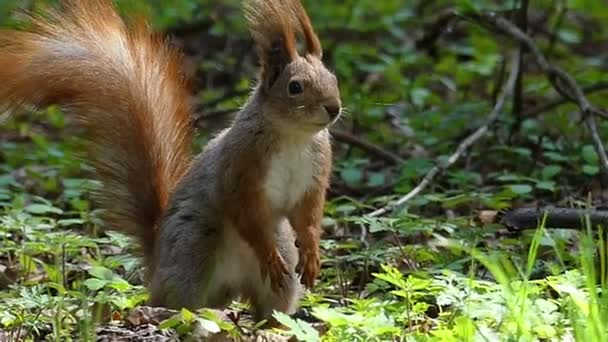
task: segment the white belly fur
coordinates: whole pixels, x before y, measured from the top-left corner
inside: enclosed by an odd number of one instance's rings
[[[309,146],[296,145],[286,147],[275,153],[271,158],[269,168],[265,180],[265,193],[274,209],[285,210],[291,210],[303,196],[312,184],[313,180],[314,164]]]

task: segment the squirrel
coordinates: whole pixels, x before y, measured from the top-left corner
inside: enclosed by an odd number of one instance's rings
[[[201,153],[195,156],[191,148],[193,136],[188,82],[181,69],[182,57],[164,38],[153,32],[146,20],[122,20],[111,0],[63,0],[59,8],[46,10],[44,15],[30,15],[33,24],[26,30],[0,30],[0,111],[14,111],[25,105],[37,107],[58,103],[86,129],[92,147],[87,156],[102,187],[95,195],[98,205],[105,210],[105,221],[111,229],[123,231],[136,237],[141,245],[151,305],[172,308],[223,308],[237,298],[249,301],[255,319],[270,319],[274,310],[293,314],[305,287],[311,288],[320,271],[319,244],[324,203],[331,173],[332,153],[328,128],[341,116],[341,101],[337,78],[323,63],[321,43],[300,0],[243,0],[242,7],[260,62],[258,80],[248,99],[230,126],[208,142]]]

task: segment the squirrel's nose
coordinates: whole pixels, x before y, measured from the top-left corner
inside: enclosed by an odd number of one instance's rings
[[[332,120],[334,119],[340,114],[341,108],[339,105],[326,105],[324,107],[327,112]]]

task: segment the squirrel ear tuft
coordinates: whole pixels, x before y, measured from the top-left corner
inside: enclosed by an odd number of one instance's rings
[[[322,57],[322,47],[319,38],[315,32],[311,22],[300,0],[291,0],[293,13],[300,27],[300,29],[304,36],[306,44],[307,52],[308,53],[317,57],[320,58]]]
[[[321,58],[323,53],[320,41],[300,0],[243,0],[243,10],[248,24],[249,30],[254,40],[259,59],[262,66],[261,77],[267,89],[272,86],[287,64],[294,60],[298,56],[296,35],[303,37],[306,45],[306,53]]]
[[[254,41],[259,59],[262,67],[261,74],[262,80],[267,88],[270,88],[274,83],[287,64],[294,60],[298,55],[296,44],[296,37],[292,23],[291,16],[291,10],[285,7],[285,0],[245,0],[243,3],[243,8],[250,32]]]

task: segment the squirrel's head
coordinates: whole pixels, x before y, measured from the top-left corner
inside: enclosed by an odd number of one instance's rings
[[[279,125],[282,129],[315,132],[325,128],[337,120],[341,113],[341,102],[337,78],[323,65],[321,44],[303,7],[299,0],[246,0],[244,4],[245,13],[256,47],[261,65],[258,90],[262,97],[263,115],[267,116],[273,124]],[[304,39],[304,52],[300,53],[297,48],[298,36]]]

